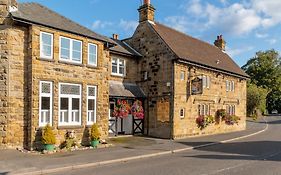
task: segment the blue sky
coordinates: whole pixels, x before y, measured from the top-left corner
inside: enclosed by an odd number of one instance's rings
[[[248,59],[253,57],[257,51],[263,50],[274,49],[281,52],[281,37],[280,33],[281,29],[281,0],[190,0],[150,0],[156,9],[156,21],[165,24],[192,36],[213,44],[217,35],[222,34],[227,42],[227,53],[231,55],[240,66],[244,65]],[[138,14],[137,10],[143,0],[52,0],[18,0],[18,2],[38,2],[63,15],[89,28],[98,33],[111,37],[113,33],[118,33],[122,39],[131,36],[138,23]]]

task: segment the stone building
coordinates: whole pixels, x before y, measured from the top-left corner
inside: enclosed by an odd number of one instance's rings
[[[0,118],[0,147],[13,146],[21,146],[30,149],[40,146],[41,130],[47,123],[51,124],[57,136],[58,144],[62,143],[66,132],[74,130],[78,139],[83,144],[87,144],[89,137],[89,127],[94,123],[98,123],[102,132],[102,138],[106,138],[110,135],[143,133],[149,136],[165,138],[180,138],[194,135],[220,133],[245,129],[246,105],[246,81],[248,77],[232,60],[224,51],[225,43],[222,36],[218,37],[214,46],[186,35],[156,22],[154,18],[155,9],[148,0],[139,8],[140,17],[138,26],[133,36],[124,40],[119,40],[117,34],[111,39],[100,35],[68,19],[37,3],[18,3],[14,0],[0,0],[0,7]],[[195,121],[198,115],[214,115],[218,109],[226,109],[231,114],[241,117],[239,125],[227,126],[223,122],[212,125],[203,130],[198,129]],[[145,115],[145,120],[136,119],[130,115],[127,119],[115,119],[111,114],[118,99],[125,100],[130,104],[137,100],[143,101]],[[201,93],[195,93],[196,89],[193,85],[193,81],[197,79],[202,82]]]

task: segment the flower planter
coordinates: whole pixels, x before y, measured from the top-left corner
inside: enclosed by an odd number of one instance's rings
[[[44,150],[50,151],[54,151],[55,146],[52,144],[45,144],[44,146]]]
[[[94,149],[95,148],[98,146],[99,142],[99,140],[95,140],[91,141],[91,145]]]

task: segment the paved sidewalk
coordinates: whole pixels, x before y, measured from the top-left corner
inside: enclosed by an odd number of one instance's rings
[[[50,170],[66,167],[69,169],[85,165],[97,165],[101,162],[115,162],[147,157],[170,153],[174,150],[191,149],[197,146],[213,143],[218,143],[222,141],[231,139],[255,133],[266,128],[266,124],[262,121],[258,122],[247,121],[247,129],[244,131],[232,133],[208,136],[191,138],[173,141],[161,139],[146,138],[138,137],[130,139],[138,141],[130,143],[124,145],[120,144],[115,147],[105,148],[100,149],[79,151],[60,153],[49,155],[40,155],[21,153],[15,150],[1,150],[0,158],[0,175],[21,174],[34,172],[38,171],[47,172]]]

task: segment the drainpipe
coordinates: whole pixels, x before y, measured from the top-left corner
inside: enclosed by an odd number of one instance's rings
[[[171,85],[172,83],[170,98],[170,140],[173,140],[173,136],[174,130],[173,132],[174,127],[173,123],[174,125],[174,88],[175,84],[173,83],[175,83],[174,78],[174,73],[175,69],[174,68],[175,64],[173,61],[172,68],[172,77],[170,78],[172,78],[171,82],[172,80]]]

